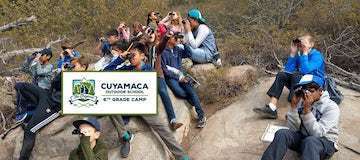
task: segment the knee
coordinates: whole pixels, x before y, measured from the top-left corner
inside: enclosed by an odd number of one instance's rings
[[[282,79],[282,80],[287,78],[287,74],[284,72],[279,72],[278,74],[277,72],[276,79]]]
[[[288,134],[289,130],[287,129],[281,129],[275,132],[274,140],[279,139],[286,138]]]
[[[318,138],[313,136],[310,136],[306,137],[304,140],[303,138],[302,144],[305,146],[311,146],[309,147],[315,146],[316,142],[317,144]]]
[[[168,94],[167,91],[167,89],[163,87],[159,87],[158,91],[160,95],[164,95]]]
[[[14,87],[16,91],[17,90],[23,88],[24,84],[25,83],[19,82],[17,83],[16,83]]]

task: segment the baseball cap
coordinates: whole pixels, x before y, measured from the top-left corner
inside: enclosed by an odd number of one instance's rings
[[[188,17],[192,18],[198,21],[199,21],[199,23],[205,24],[206,22],[206,21],[203,17],[200,11],[201,10],[196,9],[192,9],[188,11]]]
[[[307,74],[303,76],[302,77],[295,87],[295,88],[309,84],[313,82],[315,83],[322,88],[323,88],[324,83],[324,79],[320,77],[314,75],[308,74]]]
[[[79,120],[77,120],[73,122],[73,126],[78,129],[79,129],[80,125],[83,124],[88,124],[95,128],[97,130],[95,131],[100,131],[101,129],[100,123],[99,123],[95,117],[86,117],[86,118]]]

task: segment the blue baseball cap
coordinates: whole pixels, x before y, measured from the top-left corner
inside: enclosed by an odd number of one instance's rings
[[[97,130],[95,131],[100,131],[101,129],[100,123],[99,123],[95,117],[87,117],[81,120],[77,120],[73,122],[73,126],[78,129],[79,129],[80,125],[83,124],[88,124],[95,128]]]
[[[199,23],[204,24],[206,23],[206,21],[203,17],[200,11],[201,10],[196,9],[192,9],[188,11],[188,17],[189,17],[198,21]]]
[[[308,74],[307,74],[303,76],[302,77],[295,87],[296,88],[309,84],[313,82],[315,83],[322,88],[323,88],[324,84],[324,79],[320,77],[314,75]]]

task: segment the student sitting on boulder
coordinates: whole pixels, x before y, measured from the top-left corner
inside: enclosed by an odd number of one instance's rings
[[[79,58],[80,56],[80,52],[76,50],[75,49],[76,46],[83,43],[84,42],[79,42],[81,43],[76,44],[73,46],[72,46],[67,43],[63,44],[61,47],[63,51],[60,55],[59,59],[57,61],[57,72],[60,73],[62,69],[67,67],[67,65],[70,65],[70,62],[72,58]]]
[[[287,121],[290,129],[282,129],[277,131],[273,140],[264,153],[261,160],[281,160],[289,148],[301,154],[301,160],[315,160],[326,159],[332,156],[337,151],[336,146],[339,133],[339,122],[340,112],[336,103],[331,100],[327,91],[323,91],[324,79],[314,75],[304,75],[296,86],[295,94],[292,98],[291,103],[291,107],[287,115]]]
[[[112,52],[112,46],[116,45],[116,43],[120,40],[118,35],[119,35],[118,31],[116,29],[112,29],[106,33],[106,39],[104,38],[100,38],[100,43],[96,46],[95,50],[95,54],[101,56],[101,59],[97,61],[94,65],[94,70],[99,71],[104,69],[112,60],[116,58],[116,54],[115,56]]]
[[[161,138],[170,151],[173,153],[177,160],[189,160],[189,158],[181,146],[176,140],[168,126],[163,124],[159,119],[158,115],[149,115],[145,116],[140,116],[154,131],[158,133]],[[144,61],[145,57],[146,47],[143,43],[134,43],[130,52],[128,52],[132,68],[131,70],[138,71],[151,71],[153,70],[150,64],[146,64]],[[120,126],[116,127],[121,133],[120,134],[123,140],[123,144],[120,151],[122,157],[127,157],[130,153],[130,142],[134,137],[132,133],[126,129],[125,124],[120,116],[118,116],[117,123]],[[118,70],[128,70],[131,68],[127,67],[123,68],[122,67]]]
[[[32,92],[36,92],[38,90],[45,92],[49,89],[51,85],[52,73],[53,65],[48,63],[52,57],[52,53],[50,49],[44,49],[39,52],[33,54],[35,58],[28,64],[30,65],[29,69],[32,75],[33,83],[19,82],[15,84],[16,96],[16,121],[20,122],[26,117],[28,110],[33,110],[30,108],[34,107],[38,100],[32,96]]]
[[[306,35],[292,41],[290,51],[290,55],[285,66],[285,72],[279,72],[276,76],[276,78],[270,89],[268,90],[267,94],[270,98],[270,103],[265,105],[264,107],[254,109],[254,112],[259,113],[262,117],[266,118],[277,119],[277,102],[281,95],[285,85],[290,91],[288,98],[289,103],[290,102],[294,93],[294,86],[300,79],[304,74],[311,74],[320,77],[324,79],[325,75],[325,66],[324,59],[322,53],[314,48],[314,42],[313,37],[309,35]]]
[[[115,44],[118,40],[119,42],[119,34],[117,30],[116,29],[112,29],[106,33],[106,38],[101,37],[98,45],[96,46],[95,51],[95,55],[98,55],[102,57],[109,55],[111,55],[111,46]]]
[[[188,53],[193,61],[197,63],[212,63],[217,66],[222,66],[214,34],[206,24],[206,20],[203,17],[201,13],[198,9],[191,9],[188,13],[188,18],[183,21],[184,25],[185,33],[185,49]]]
[[[73,150],[70,154],[69,156],[69,160],[107,160],[108,158],[108,151],[106,145],[100,140],[101,128],[100,123],[98,122],[96,118],[92,117],[88,118],[83,119],[85,120],[78,120],[73,122],[74,127],[76,128],[73,132],[73,134],[78,134],[80,137],[80,143],[77,149]]]
[[[190,56],[188,52],[182,48],[177,45],[177,39],[181,35],[175,34],[168,40],[167,47],[162,54],[161,59],[162,57],[162,63],[161,63],[165,78],[168,85],[176,96],[187,99],[190,104],[194,106],[196,111],[198,115],[198,123],[196,127],[201,128],[205,127],[206,123],[206,118],[201,106],[200,101],[188,78],[182,74],[178,74],[173,71],[174,69],[182,73],[182,59]]]

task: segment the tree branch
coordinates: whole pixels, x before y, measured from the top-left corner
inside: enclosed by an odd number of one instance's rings
[[[4,53],[1,58],[4,64],[6,64],[6,61],[12,57],[22,55],[29,53],[32,53],[40,51],[45,48],[42,48],[30,48],[26,49],[16,50]],[[46,44],[45,49],[46,48],[50,48],[53,45],[60,42],[64,41],[67,38],[63,37],[65,38],[60,38],[54,41],[50,41],[50,42]]]
[[[12,30],[12,29],[20,27],[36,21],[37,19],[37,17],[33,15],[32,16],[25,18],[21,18],[15,21],[5,25],[1,26],[0,27],[0,32],[3,32]]]

